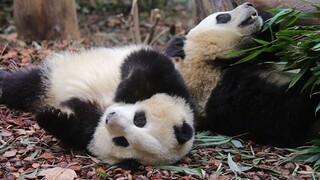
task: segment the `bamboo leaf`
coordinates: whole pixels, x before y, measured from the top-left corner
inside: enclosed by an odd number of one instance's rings
[[[259,39],[254,39],[254,41],[255,41],[262,45],[268,45],[271,43],[268,41],[263,40]]]
[[[160,165],[158,166],[154,166],[157,168],[167,170],[181,172],[188,174],[201,176],[199,177],[204,178],[205,174],[205,171],[202,169],[192,169],[183,167],[173,166],[167,165],[169,166],[164,165]]]
[[[265,31],[267,28],[272,26],[272,24],[273,24],[277,21],[278,21],[282,20],[285,16],[295,11],[292,9],[284,9],[282,10],[270,19],[266,21],[266,22],[262,30],[263,31]]]
[[[316,162],[319,158],[320,160],[320,154],[316,154],[314,155],[309,158],[305,160],[305,163],[311,163]]]
[[[320,166],[320,159],[319,159],[315,162],[314,167],[317,168]]]
[[[315,113],[317,113],[319,111],[320,107],[320,102],[319,102],[316,108]]]
[[[313,51],[320,51],[320,43],[319,43],[313,47],[312,48]]]
[[[233,161],[231,156],[229,152],[228,155],[227,161],[230,168],[233,172],[240,173],[242,172],[236,163]]]
[[[302,89],[303,92],[306,88],[307,88],[313,84],[314,84],[315,81],[316,83],[317,77],[314,75],[309,78],[309,79],[304,85]]]
[[[237,148],[243,148],[243,147],[242,143],[238,140],[233,140],[235,139],[231,140],[232,144]]]
[[[287,28],[295,22],[296,22],[296,20],[300,17],[296,16],[293,16],[291,17],[281,25],[281,29],[283,29]]]
[[[289,85],[288,89],[292,88],[301,78],[309,68],[310,67],[310,63],[309,63],[305,65],[304,65],[297,75],[293,78]]]
[[[246,62],[252,60],[256,57],[262,53],[263,53],[266,48],[262,48],[264,49],[261,49],[257,51],[256,51],[251,54],[247,56],[235,63],[232,65],[235,65]]]

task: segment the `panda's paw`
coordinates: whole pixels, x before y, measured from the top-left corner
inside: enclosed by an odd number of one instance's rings
[[[46,108],[36,114],[36,119],[40,125],[41,121],[42,122],[46,124],[49,123],[53,122],[62,121],[70,120],[74,118],[74,116],[75,115],[71,114],[70,115],[66,113],[61,111],[60,109],[52,108]]]

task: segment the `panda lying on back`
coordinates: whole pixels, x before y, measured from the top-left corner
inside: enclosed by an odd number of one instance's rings
[[[76,147],[86,149],[103,161],[111,164],[134,160],[143,164],[151,164],[174,163],[188,153],[192,148],[195,132],[193,128],[194,110],[186,87],[181,77],[168,57],[150,47],[142,46],[128,46],[116,48],[96,48],[89,50],[84,50],[78,53],[67,53],[57,54],[46,60],[39,66],[10,73],[0,71],[1,98],[0,102],[12,108],[36,112],[36,119],[39,125],[67,144]]]
[[[315,113],[315,109],[320,99],[310,98],[310,92],[307,91],[301,92],[302,85],[297,85],[292,88],[287,90],[292,77],[281,71],[279,67],[269,63],[260,63],[264,61],[275,61],[275,56],[271,54],[267,54],[257,57],[254,62],[232,65],[243,57],[229,57],[231,52],[255,46],[253,38],[267,38],[258,33],[262,28],[263,21],[251,3],[244,3],[231,11],[214,13],[203,20],[186,35],[185,39],[181,37],[174,38],[167,46],[166,53],[171,56],[179,56],[183,59],[176,64],[197,104],[197,109],[201,117],[196,123],[201,128],[206,128],[216,132],[232,136],[247,133],[246,137],[260,143],[269,144],[281,147],[287,147],[300,145],[306,142],[309,138],[317,136],[318,130],[314,124],[318,123]]]

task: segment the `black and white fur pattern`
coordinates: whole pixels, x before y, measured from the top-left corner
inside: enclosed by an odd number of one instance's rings
[[[303,85],[299,84],[288,90],[288,86],[292,78],[289,74],[282,71],[280,66],[261,62],[277,60],[275,55],[266,53],[258,56],[253,62],[233,65],[244,56],[229,56],[231,52],[255,46],[253,38],[268,38],[263,35],[259,34],[263,21],[251,3],[244,3],[231,11],[214,13],[203,20],[184,37],[174,38],[167,46],[166,53],[171,56],[180,56],[181,60],[175,64],[181,73],[192,95],[196,102],[200,117],[196,123],[199,129],[203,128],[229,135],[236,135],[247,133],[246,137],[260,143],[269,144],[282,147],[289,147],[303,144],[311,137],[316,137],[319,129],[315,126],[319,123],[314,112],[319,101],[314,97],[310,99],[310,91],[301,91]]]
[[[12,108],[35,112],[38,124],[46,130],[69,145],[87,150],[103,161],[112,164],[133,160],[143,164],[157,164],[174,163],[188,153],[192,148],[195,132],[193,127],[194,111],[193,105],[186,87],[180,75],[169,58],[163,54],[149,47],[141,45],[134,45],[115,48],[95,48],[74,53],[65,53],[55,54],[38,66],[9,73],[0,70],[1,97],[0,102]]]

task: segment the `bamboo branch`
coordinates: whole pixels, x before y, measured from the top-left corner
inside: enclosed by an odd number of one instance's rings
[[[158,23],[161,18],[160,10],[158,9],[153,9],[151,12],[150,20],[150,24],[152,24],[152,25],[149,30],[149,32],[146,37],[144,41],[145,44],[151,44],[155,31],[156,27],[157,27]]]
[[[133,23],[134,24],[129,26],[131,34],[132,34],[132,38],[134,42],[134,43],[139,44],[141,43],[141,37],[139,23],[139,16],[138,5],[137,0],[133,0],[132,3],[131,13],[129,18],[127,22],[131,24],[131,20]]]

